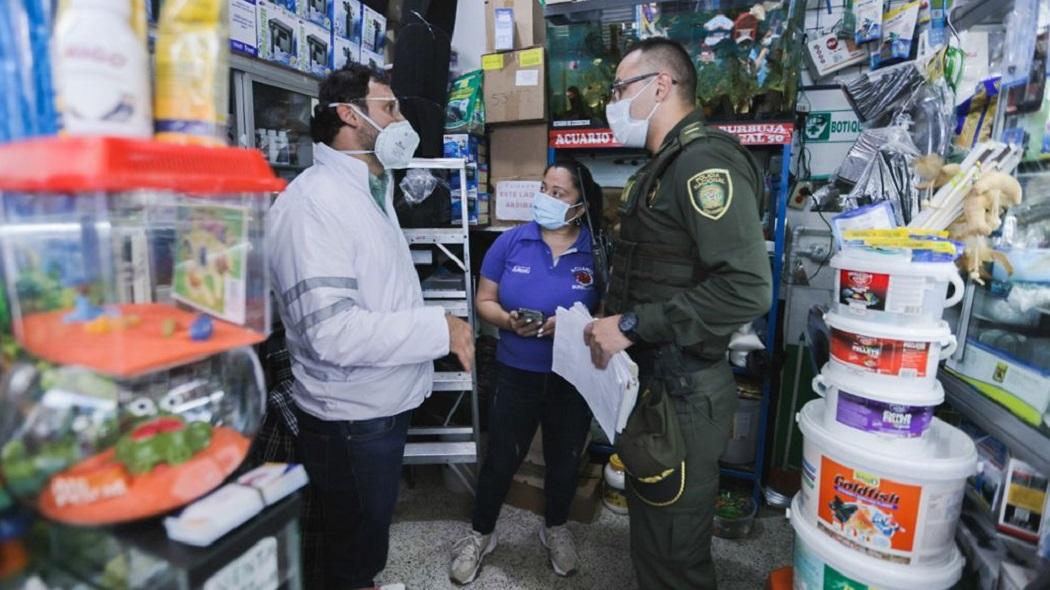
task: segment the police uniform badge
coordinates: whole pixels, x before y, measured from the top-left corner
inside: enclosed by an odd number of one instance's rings
[[[727,169],[708,169],[693,176],[688,183],[688,188],[691,204],[698,213],[712,220],[719,220],[730,207],[733,196],[733,189],[732,180]]]

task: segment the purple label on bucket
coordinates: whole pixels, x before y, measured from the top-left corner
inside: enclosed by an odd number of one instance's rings
[[[865,432],[891,434],[904,438],[913,438],[921,436],[928,429],[933,417],[933,406],[911,406],[885,403],[856,396],[839,390],[836,419],[840,423]]]

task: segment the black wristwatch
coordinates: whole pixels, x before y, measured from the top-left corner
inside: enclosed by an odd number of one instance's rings
[[[637,343],[640,341],[640,337],[636,331],[638,324],[638,316],[633,312],[629,311],[621,315],[618,324],[619,330],[633,343]]]

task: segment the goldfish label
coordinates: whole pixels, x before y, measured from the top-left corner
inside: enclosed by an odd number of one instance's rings
[[[922,341],[916,342],[873,337],[832,329],[832,336],[830,345],[832,358],[839,362],[864,371],[884,375],[891,375],[903,377],[926,377],[931,343]]]
[[[818,523],[824,531],[840,538],[861,551],[882,559],[911,564],[911,556],[904,555],[913,550],[922,494],[921,486],[905,484],[853,469],[824,456],[821,460]]]

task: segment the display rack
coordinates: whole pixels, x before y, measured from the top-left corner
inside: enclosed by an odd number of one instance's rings
[[[433,390],[437,395],[455,394],[455,399],[441,426],[410,427],[404,458],[405,464],[446,464],[471,489],[471,479],[461,466],[476,463],[478,458],[479,411],[476,372],[438,372],[434,375]],[[473,301],[474,290],[472,277],[469,239],[468,196],[466,170],[467,164],[465,159],[413,159],[408,169],[448,170],[460,177],[461,214],[457,227],[423,228],[405,229],[404,233],[410,246],[435,247],[458,267],[463,274],[433,287],[426,279],[422,283],[425,305],[443,307],[447,312],[462,318],[470,324],[472,332],[477,333]],[[453,424],[454,416],[464,401],[468,401],[471,417],[469,425]],[[413,258],[419,264],[429,263],[433,256],[414,254]],[[417,249],[413,253],[424,252]]]
[[[789,177],[795,123],[788,121],[756,122],[755,121],[710,123],[710,125],[734,135],[749,149],[780,149],[780,163],[779,182],[772,190],[773,240],[767,242],[772,268],[772,305],[766,316],[765,353],[768,367],[773,367],[780,351],[778,344],[779,302],[780,298],[786,233],[786,217],[789,187]],[[765,464],[770,405],[773,389],[773,374],[771,369],[761,376],[762,381],[758,436],[755,460],[751,465],[723,465],[720,472],[724,476],[751,482],[754,502],[759,506],[763,495],[762,484]],[[558,149],[582,149],[596,151],[622,148],[613,142],[600,148],[586,142],[567,142],[562,134],[556,130],[550,130],[549,159],[553,163]],[[745,369],[733,366],[733,373],[739,376],[756,377]],[[609,129],[591,129],[588,133],[613,135]]]

